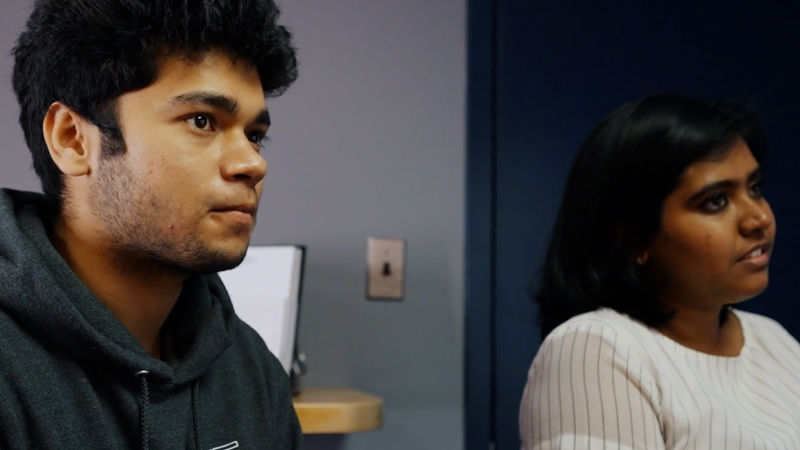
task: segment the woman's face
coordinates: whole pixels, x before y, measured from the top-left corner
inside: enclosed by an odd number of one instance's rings
[[[776,231],[773,213],[761,190],[761,171],[747,144],[740,138],[723,158],[711,161],[698,161],[687,167],[677,188],[666,198],[663,206],[661,227],[648,249],[651,265],[660,274],[666,276],[666,286],[661,299],[666,305],[717,308],[722,305],[742,301],[763,292],[768,283],[768,266]]]

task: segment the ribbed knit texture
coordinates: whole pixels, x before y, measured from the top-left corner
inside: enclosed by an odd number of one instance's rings
[[[687,348],[635,320],[607,308],[575,317],[555,329],[543,342],[532,364],[520,407],[520,430],[524,449],[777,449],[800,450],[800,345],[774,320],[746,312],[734,311],[743,328],[745,343],[738,357],[727,357],[710,355]]]

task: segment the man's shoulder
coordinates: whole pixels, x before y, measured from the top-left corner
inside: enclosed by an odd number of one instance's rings
[[[36,338],[32,336],[28,329],[24,327],[10,314],[6,311],[5,306],[2,301],[5,299],[0,298],[0,358],[5,357],[4,350],[10,349],[19,352],[24,347],[28,348],[41,346]]]
[[[263,340],[254,329],[237,317],[230,325],[228,331],[232,341],[231,345],[213,365],[202,382],[205,394],[221,407],[225,405],[235,405],[235,409],[251,412],[247,416],[261,417],[274,422],[283,424],[279,428],[285,429],[293,439],[298,439],[300,429],[292,406],[291,393],[288,376],[278,360],[268,349]]]
[[[263,370],[270,378],[281,375],[285,376],[285,373],[279,361],[269,349],[264,340],[253,328],[237,316],[231,323],[231,328],[229,331],[232,341],[231,347],[227,353],[229,358],[239,359],[248,364],[251,364]]]
[[[4,187],[0,189],[0,211],[10,211],[18,205],[32,205],[40,209],[50,210],[56,207],[56,200],[48,197],[43,194],[38,192],[18,190],[13,188]]]
[[[62,352],[48,343],[41,335],[37,335],[35,329],[21,324],[0,305],[0,385],[7,387],[11,386],[13,390],[26,392],[30,391],[37,392],[42,388],[46,390],[52,386],[59,373],[63,374],[77,368],[77,364]]]

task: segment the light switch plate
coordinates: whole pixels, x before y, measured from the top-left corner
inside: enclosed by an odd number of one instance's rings
[[[399,238],[368,237],[367,248],[367,299],[376,299],[402,300],[404,292],[405,239]]]

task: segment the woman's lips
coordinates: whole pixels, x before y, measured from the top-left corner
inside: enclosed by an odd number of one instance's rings
[[[770,257],[770,251],[771,243],[765,243],[755,247],[742,256],[739,261],[755,268],[761,268],[768,265]]]

